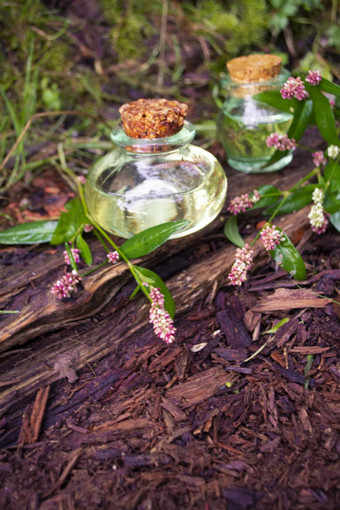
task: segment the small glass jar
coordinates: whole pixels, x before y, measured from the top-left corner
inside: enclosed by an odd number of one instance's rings
[[[122,126],[117,127],[111,134],[112,141],[116,144],[116,148],[97,162],[89,174],[85,186],[85,197],[90,214],[105,230],[124,238],[128,238],[147,228],[170,221],[185,220],[190,221],[186,228],[174,234],[172,238],[181,237],[202,229],[215,218],[223,207],[227,188],[226,176],[221,166],[213,155],[201,148],[190,144],[196,134],[192,124],[186,121],[176,134],[159,138],[135,138],[127,135]]]
[[[227,155],[229,165],[236,170],[248,173],[263,173],[276,171],[288,165],[292,159],[292,151],[274,163],[267,165],[275,151],[274,147],[269,148],[266,144],[267,137],[272,133],[286,134],[294,116],[262,102],[253,97],[258,93],[270,90],[280,90],[289,75],[286,71],[281,71],[281,58],[270,55],[251,55],[231,60],[227,65],[230,74],[222,77],[220,87],[221,94],[225,99],[222,105],[217,119],[218,135],[219,140],[224,147]]]

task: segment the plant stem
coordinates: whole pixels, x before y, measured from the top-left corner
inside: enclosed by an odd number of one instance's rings
[[[99,232],[98,232],[95,228],[93,232],[94,234],[103,246],[106,252],[109,253],[110,251],[107,245],[102,237]]]
[[[260,236],[263,229],[266,226],[271,223],[273,219],[277,216],[280,210],[290,195],[292,193],[305,182],[310,179],[313,175],[317,175],[321,174],[319,168],[314,168],[308,175],[298,181],[295,185],[285,192],[283,192],[283,198],[280,202],[271,216],[264,227],[260,230],[252,242],[250,246],[253,246],[257,240]]]
[[[323,299],[326,299],[331,301],[331,302],[340,306],[340,302],[333,299],[322,294],[315,292],[311,289],[308,290],[314,294],[314,295]],[[296,285],[299,289],[304,290],[297,282]]]
[[[100,268],[103,267],[108,264],[108,260],[106,260],[94,268],[91,269],[81,275],[83,277],[88,275],[96,271]]]
[[[302,184],[308,180],[314,175],[316,175],[320,173],[320,172],[319,168],[314,168],[308,175],[303,178],[299,180],[297,184],[296,184],[288,190],[289,193],[293,192],[296,189],[302,185],[300,184]]]
[[[337,160],[334,160],[332,169],[329,178],[325,184],[325,188],[324,191],[326,192],[328,188],[329,187],[332,180],[334,174],[339,161],[339,156],[335,159]]]
[[[90,221],[99,232],[117,252],[121,259],[125,261],[129,269],[136,281],[138,285],[140,285],[143,292],[152,303],[152,300],[147,292],[139,275],[134,266],[125,255],[124,253],[114,242],[108,235],[98,224],[91,216],[87,211],[87,216]]]

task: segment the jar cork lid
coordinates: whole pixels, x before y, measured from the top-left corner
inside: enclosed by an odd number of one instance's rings
[[[188,109],[187,105],[176,100],[158,99],[139,99],[139,100],[122,105],[119,110],[121,117],[124,130],[129,137],[142,139],[151,139],[162,138],[174,135],[182,129],[185,117]]]
[[[266,81],[270,81],[280,74],[281,68],[282,60],[279,56],[266,54],[251,54],[253,55],[244,56],[232,59],[226,64],[232,81],[239,83],[250,83]]]

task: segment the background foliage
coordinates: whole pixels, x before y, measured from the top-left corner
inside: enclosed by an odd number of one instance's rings
[[[85,166],[91,164],[91,153],[73,142],[75,137],[83,136],[91,140],[94,158],[103,148],[101,134],[106,137],[118,117],[118,108],[123,102],[143,97],[166,96],[195,102],[196,96],[205,97],[194,113],[199,119],[210,118],[215,113],[210,89],[229,58],[254,51],[269,51],[281,54],[290,68],[304,71],[310,68],[318,68],[330,80],[340,79],[339,62],[340,47],[339,0],[184,0],[155,0],[151,2],[140,0],[13,0],[2,2],[0,8],[0,63],[2,71],[0,78],[0,162],[4,159],[20,136],[24,134],[12,151],[8,160],[0,166],[0,191],[4,191],[17,181],[51,163],[58,167],[64,166],[59,154],[43,155],[36,149],[48,139],[67,145],[68,162],[76,172],[79,168],[79,157],[87,159]],[[56,112],[53,116],[35,117],[28,129],[27,124],[37,112]],[[72,115],[64,112],[78,110]]]

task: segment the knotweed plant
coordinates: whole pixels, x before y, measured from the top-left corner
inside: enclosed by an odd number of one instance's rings
[[[224,230],[229,240],[237,245],[235,261],[230,270],[229,279],[232,285],[242,285],[247,279],[247,275],[253,264],[255,251],[254,246],[258,241],[279,265],[298,280],[303,280],[307,274],[302,258],[289,238],[277,225],[276,216],[289,213],[306,206],[310,206],[307,214],[313,234],[322,235],[331,223],[340,233],[340,146],[336,121],[340,114],[337,105],[340,99],[340,87],[322,78],[320,71],[310,70],[306,76],[290,77],[280,91],[267,91],[257,94],[257,99],[286,112],[293,113],[293,120],[286,136],[275,132],[268,136],[267,145],[276,149],[268,165],[284,157],[297,146],[308,124],[316,124],[327,146],[325,150],[310,151],[314,169],[290,189],[282,191],[271,185],[265,185],[232,199],[227,210],[232,214],[227,221]],[[78,178],[67,166],[64,158],[63,169],[78,187],[79,197],[73,199],[65,205],[67,212],[61,213],[57,226],[54,221],[40,222],[42,231],[32,230],[32,224],[21,225],[3,233],[8,239],[13,233],[13,245],[28,237],[34,242],[49,242],[53,245],[65,245],[64,260],[66,267],[63,274],[51,285],[50,292],[62,307],[64,301],[77,299],[83,287],[86,287],[86,276],[102,266],[109,265],[113,275],[119,271],[120,264],[125,264],[137,284],[131,298],[141,291],[150,302],[149,319],[157,336],[168,344],[174,342],[176,330],[173,321],[175,306],[171,295],[165,284],[157,274],[150,270],[136,265],[131,260],[143,257],[163,244],[171,235],[187,226],[187,220],[166,223],[148,229],[132,237],[118,247],[114,241],[89,215],[84,198],[83,187],[85,176]],[[260,207],[269,219],[251,242],[245,243],[239,233],[237,223],[238,216]],[[97,237],[106,251],[99,266],[94,267],[90,248],[84,235],[89,232]]]
[[[281,191],[273,185],[265,185],[231,200],[228,209],[232,215],[226,222],[224,231],[228,239],[238,246],[235,257],[235,261],[228,276],[232,285],[240,285],[245,282],[253,261],[253,246],[259,240],[277,263],[297,279],[304,279],[306,274],[305,267],[302,258],[286,234],[273,224],[274,217],[292,212],[312,204],[307,214],[313,234],[320,235],[324,234],[331,223],[340,233],[340,145],[336,121],[340,117],[336,102],[340,100],[340,87],[324,79],[318,70],[310,70],[306,76],[289,77],[280,91],[266,91],[257,95],[256,99],[294,115],[290,128],[285,136],[275,132],[269,135],[266,141],[268,147],[273,147],[277,150],[268,165],[285,156],[287,152],[295,149],[308,124],[316,123],[327,146],[325,151],[320,150],[314,151],[306,147],[302,147],[311,153],[314,169],[289,190]],[[262,208],[269,219],[250,244],[245,244],[238,231],[237,220],[238,215],[254,208]]]
[[[151,287],[146,284],[145,286],[150,289],[149,296],[151,300],[151,304],[149,316],[149,322],[153,324],[154,331],[156,335],[167,343],[172,343],[175,337],[176,330],[173,324],[173,321],[169,314],[165,308],[165,299],[159,288]]]
[[[114,264],[118,262],[119,258],[119,253],[115,250],[116,251],[109,252],[107,255],[107,259],[109,263]]]
[[[78,263],[80,262],[80,250],[77,248],[71,248],[71,252],[75,262]],[[67,249],[63,252],[65,264],[70,265],[71,265],[71,263]]]
[[[74,270],[65,274],[51,286],[51,293],[55,295],[57,299],[61,300],[66,298],[70,298],[73,293],[77,292],[78,288],[78,284],[81,280],[81,278],[76,270]]]
[[[323,190],[319,188],[315,188],[312,195],[313,204],[311,208],[310,212],[308,216],[312,230],[319,235],[325,233],[327,229],[329,221],[328,219],[329,215],[324,209],[323,206],[324,194]]]
[[[82,183],[78,179],[80,195],[80,199],[74,199],[66,205],[69,213],[62,213],[56,229],[53,234],[51,244],[59,244],[65,241],[64,262],[72,267],[72,272],[67,272],[52,284],[50,291],[54,297],[62,302],[75,299],[80,288],[80,283],[86,275],[106,264],[116,264],[120,262],[126,263],[138,285],[130,297],[134,297],[139,290],[143,292],[150,302],[149,322],[153,325],[155,335],[168,344],[174,342],[176,330],[173,323],[175,308],[172,297],[165,284],[157,274],[148,269],[134,265],[130,259],[138,258],[149,253],[161,245],[175,232],[187,226],[187,220],[166,223],[150,228],[134,236],[118,247],[108,235],[88,214],[83,195]],[[78,264],[86,263],[91,265],[92,257],[90,248],[81,233],[93,231],[106,250],[106,258],[100,265],[86,272],[81,277],[78,268]]]

